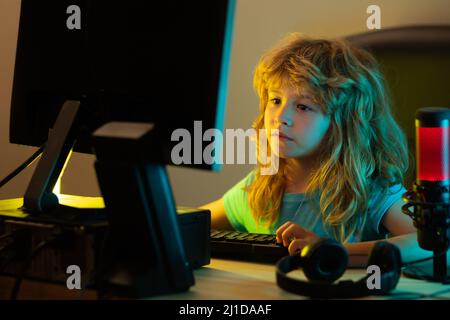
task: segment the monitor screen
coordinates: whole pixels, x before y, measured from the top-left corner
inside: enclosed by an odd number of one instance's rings
[[[210,128],[223,129],[224,113],[231,45],[232,20],[234,11],[234,0],[196,1],[153,1],[143,0],[121,1],[93,0],[22,0],[13,90],[10,125],[10,142],[40,147],[45,141],[65,100],[79,100],[83,109],[81,125],[74,151],[92,153],[91,135],[94,130],[109,121],[155,122],[162,141],[166,163],[171,163],[170,152],[180,139],[172,141],[172,133],[179,128],[184,128],[194,136],[194,121],[201,121],[202,133]],[[192,166],[208,169],[220,169],[219,163],[192,162]],[[212,142],[201,141],[203,147]],[[195,150],[192,142],[192,156]]]

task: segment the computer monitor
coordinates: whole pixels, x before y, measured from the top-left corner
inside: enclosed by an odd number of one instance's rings
[[[193,121],[201,121],[202,133],[211,128],[223,129],[231,45],[231,37],[234,0],[203,1],[148,1],[140,0],[111,2],[106,0],[43,0],[39,1],[23,0],[22,4],[11,107],[10,130],[10,142],[25,145],[40,146],[47,140],[56,118],[66,100],[81,101],[81,113],[74,151],[92,153],[92,131],[110,121],[154,122],[160,138],[163,162],[172,164],[171,151],[181,138],[171,140],[174,129],[182,128],[188,130],[192,137],[197,136]],[[208,170],[220,170],[220,163],[216,161],[210,163],[193,158],[199,149],[197,143],[191,143],[191,160],[182,164]],[[221,152],[221,143],[216,143],[214,152]],[[202,148],[212,142],[201,140]]]
[[[96,0],[22,0],[11,108],[10,141],[14,143],[35,146],[46,144],[45,151],[36,168],[24,197],[24,209],[32,216],[48,216],[58,205],[52,192],[53,186],[70,150],[93,153],[93,133],[97,131],[102,149],[104,140],[111,138],[111,131],[103,125],[116,121],[149,124],[154,127],[152,140],[158,148],[148,148],[148,154],[159,152],[157,162],[137,162],[123,165],[104,156],[97,158],[97,173],[101,190],[104,197],[110,225],[116,238],[114,244],[121,247],[113,251],[119,254],[118,270],[111,270],[110,282],[123,287],[123,280],[142,294],[167,292],[183,290],[192,285],[193,279],[181,243],[172,193],[164,165],[172,163],[171,150],[179,141],[171,141],[175,129],[186,129],[193,137],[198,133],[193,121],[202,121],[202,130],[223,128],[235,0],[193,1],[154,1],[142,0],[120,1]],[[208,170],[220,170],[220,163],[192,162],[186,165]],[[156,288],[149,289],[147,284],[156,282]],[[128,275],[123,275],[123,265],[127,266]],[[199,149],[193,143],[191,155]],[[216,144],[216,152],[220,152],[221,144]],[[52,223],[59,222],[61,217],[56,216]],[[121,199],[120,192],[124,193],[126,199]]]
[[[99,126],[109,121],[125,121],[154,122],[169,138],[166,142],[166,162],[171,164],[170,149],[177,141],[170,141],[170,134],[177,128],[185,128],[193,132],[194,120],[201,120],[203,132],[209,128],[223,129],[224,116],[231,43],[232,1],[146,1],[142,0],[124,1],[90,0],[23,0],[22,5],[12,99],[10,130],[10,142],[25,145],[40,146],[48,139],[48,130],[52,127],[65,100],[79,100],[84,110],[81,135],[78,136],[74,151],[92,153],[90,134]],[[208,169],[219,170],[221,165],[202,162],[192,166]]]

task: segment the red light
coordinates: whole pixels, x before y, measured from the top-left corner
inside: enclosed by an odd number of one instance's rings
[[[417,179],[424,181],[444,181],[450,179],[449,149],[450,131],[448,125],[440,127],[424,127],[416,126],[416,141],[417,145],[416,149],[417,169]]]

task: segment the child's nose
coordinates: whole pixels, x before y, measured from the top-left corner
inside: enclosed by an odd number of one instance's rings
[[[279,125],[284,124],[282,125],[290,126],[292,123],[292,118],[290,113],[291,113],[287,103],[284,103],[279,109],[279,111],[276,116],[276,121]]]

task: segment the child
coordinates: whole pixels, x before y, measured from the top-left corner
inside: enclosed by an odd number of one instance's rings
[[[342,40],[326,40],[305,38],[299,34],[291,34],[263,56],[258,63],[254,76],[254,87],[260,99],[260,114],[254,124],[254,129],[266,129],[270,152],[279,153],[279,171],[273,175],[261,175],[261,163],[242,180],[224,194],[223,198],[202,207],[211,209],[213,229],[232,229],[254,233],[268,233],[277,235],[277,240],[287,246],[292,254],[320,237],[331,237],[343,242],[351,256],[368,254],[376,240],[385,238],[388,233],[401,250],[413,247],[417,250],[416,232],[411,219],[401,212],[404,175],[408,167],[408,154],[406,138],[391,114],[391,106],[382,75],[374,58],[366,51],[353,47]],[[270,129],[279,129],[279,135],[271,137]],[[275,148],[277,137],[279,149]]]

